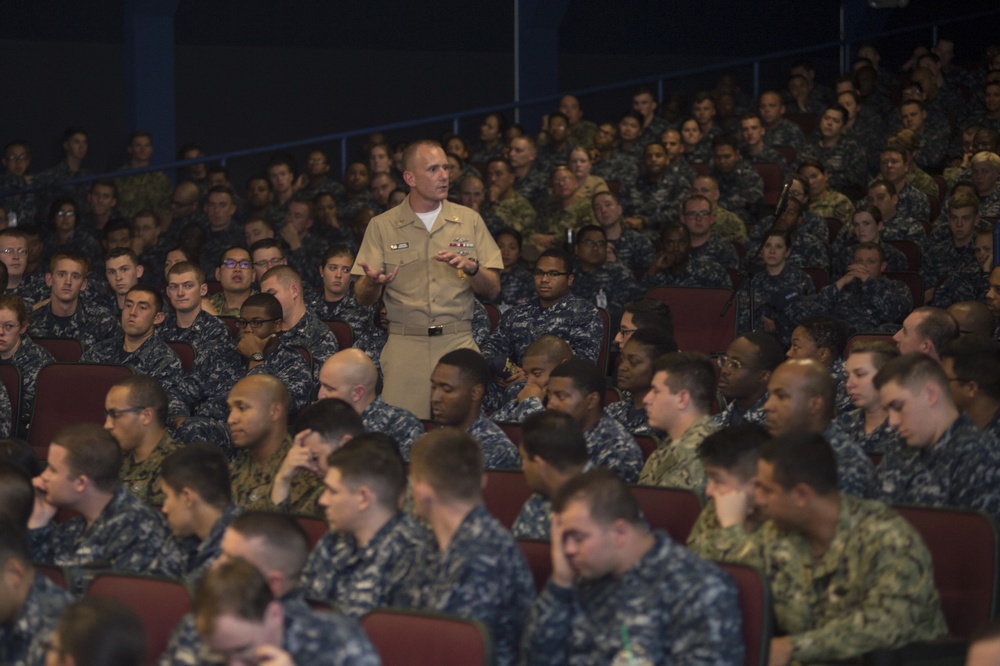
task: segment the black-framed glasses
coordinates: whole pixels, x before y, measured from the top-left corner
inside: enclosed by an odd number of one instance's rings
[[[535,278],[547,277],[551,279],[555,279],[562,276],[567,276],[571,274],[570,272],[550,271],[544,271],[536,269],[532,273]]]
[[[106,416],[112,420],[116,420],[124,414],[133,413],[138,413],[147,408],[145,407],[131,407],[133,408],[121,409],[104,409]]]
[[[239,261],[230,259],[226,259],[221,262],[221,266],[231,269],[233,269],[237,267],[245,269],[249,269],[251,266],[251,262],[248,260],[241,260]]]
[[[266,323],[276,322],[281,320],[281,318],[261,319],[248,320],[243,318],[239,318],[235,320],[235,326],[241,330],[249,326],[250,330],[257,330]]]

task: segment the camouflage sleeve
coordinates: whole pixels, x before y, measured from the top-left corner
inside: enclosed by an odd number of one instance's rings
[[[255,508],[263,510],[318,516],[322,513],[318,508],[318,499],[323,490],[323,486],[310,479],[309,475],[315,476],[310,470],[299,470],[293,477],[288,497],[283,501],[277,504],[272,501],[269,493],[258,501]]]
[[[157,661],[157,666],[199,666],[201,662],[202,644],[195,628],[193,615],[189,613],[183,617],[170,635],[166,648]]]
[[[526,622],[521,644],[522,666],[545,666],[568,663],[568,650],[572,629],[572,622],[577,609],[574,603],[574,590],[560,587],[549,581],[533,605]]]
[[[907,643],[915,625],[926,615],[926,608],[914,608],[928,602],[931,595],[937,604],[937,594],[920,594],[933,592],[933,574],[929,554],[912,530],[890,529],[883,521],[878,534],[872,533],[873,547],[869,549],[870,557],[865,559],[870,568],[864,577],[864,592],[859,604],[838,617],[826,618],[822,625],[815,629],[791,635],[793,657],[799,662],[838,661],[855,657],[876,648]]]
[[[150,565],[145,573],[174,578],[180,578],[184,575],[189,554],[180,541],[175,537],[168,537],[165,541],[161,550]]]
[[[53,564],[55,555],[54,548],[54,541],[55,525],[51,520],[48,524],[40,528],[28,530],[29,545],[33,560],[40,563]]]
[[[498,410],[491,415],[490,419],[497,423],[520,423],[531,414],[545,410],[542,401],[534,397],[530,397],[519,402],[513,400],[506,403]]]
[[[110,556],[113,568],[119,570],[140,573],[144,573],[150,564],[159,553],[167,537],[165,524],[157,515],[151,519],[148,515],[136,514],[133,519],[124,524],[117,525],[110,531],[110,537],[105,548],[106,555]]]

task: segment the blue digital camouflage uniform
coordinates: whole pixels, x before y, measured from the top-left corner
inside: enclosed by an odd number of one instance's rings
[[[327,532],[312,551],[301,577],[301,586],[308,598],[332,604],[337,611],[357,620],[373,609],[389,605],[389,601],[398,594],[398,586],[402,584],[421,549],[430,547],[431,533],[414,518],[405,512],[399,512],[381,527],[366,546],[360,548],[353,536],[346,533]]]
[[[500,273],[501,290],[494,302],[500,305],[518,305],[531,299],[535,296],[533,277],[531,271],[519,264],[513,267],[508,271],[504,271]]]
[[[703,440],[717,430],[711,416],[705,415],[690,426],[677,442],[665,437],[645,463],[639,477],[639,483],[643,485],[673,487],[691,490],[703,498],[707,477],[697,452],[698,447]]]
[[[818,160],[824,165],[830,188],[842,193],[847,188],[862,188],[867,184],[868,164],[866,152],[858,143],[848,138],[841,138],[834,146],[826,147],[820,145],[818,135],[809,138],[799,151],[799,159],[812,158]]]
[[[603,410],[604,415],[617,421],[623,425],[631,435],[646,435],[659,437],[663,434],[651,428],[649,424],[647,415],[644,407],[636,408],[633,404],[633,395],[627,391],[622,391],[621,399],[606,405]]]
[[[144,341],[135,351],[127,352],[124,348],[125,336],[124,332],[119,332],[112,338],[98,341],[84,350],[80,362],[122,364],[129,367],[137,374],[150,376],[158,380],[165,389],[181,378],[182,368],[178,355],[163,340],[155,329],[151,336]]]
[[[179,327],[175,312],[167,313],[162,324],[157,327],[160,336],[167,342],[185,342],[191,345],[197,354],[210,351],[216,346],[232,339],[228,328],[216,317],[207,313],[200,309],[191,327],[185,328]]]
[[[11,666],[44,666],[46,654],[45,645],[48,641],[64,608],[73,601],[72,596],[36,570],[27,596],[16,617],[9,622],[0,624],[0,663]]]
[[[772,275],[763,270],[754,273],[753,280],[754,307],[752,322],[750,308],[750,282],[746,279],[741,285],[738,293],[737,330],[740,335],[755,330],[762,330],[764,316],[776,323],[778,337],[784,341],[789,339],[796,322],[788,313],[789,305],[801,297],[812,294],[815,289],[812,279],[802,268],[787,262],[780,274]]]
[[[996,437],[1000,437],[1000,411],[999,409],[982,429],[985,432]]]
[[[656,253],[652,243],[646,236],[633,229],[623,229],[618,239],[608,239],[609,249],[613,249],[617,262],[625,265],[632,271],[641,273],[645,272],[655,259]]]
[[[832,263],[830,275],[834,281],[845,274],[854,259],[854,250],[857,239],[853,236],[848,236],[846,232],[848,228],[845,224],[831,246],[831,253]],[[898,248],[885,242],[879,242],[885,256],[887,266],[884,272],[898,272],[910,270],[907,258]]]
[[[689,252],[691,258],[704,258],[727,269],[731,268],[734,269],[738,267],[739,261],[736,249],[731,242],[716,235],[712,234],[705,243],[699,246],[691,246]],[[580,279],[578,275],[576,279]]]
[[[642,295],[642,291],[639,287],[632,272],[623,264],[615,262],[607,262],[589,271],[585,271],[577,262],[574,272],[574,279],[571,289],[571,293],[592,303],[597,303],[598,296],[602,290],[607,304],[604,308],[608,310],[611,321],[619,321],[624,304]]]
[[[714,532],[739,545],[731,550],[731,559],[758,567],[769,578],[778,630],[790,634],[794,663],[827,663],[851,659],[878,648],[898,647],[914,641],[937,639],[947,633],[933,576],[931,557],[917,532],[908,522],[882,503],[841,494],[836,532],[827,551],[817,559],[807,537],[797,530],[783,530],[771,521],[749,536],[738,525]]]
[[[850,439],[859,444],[866,454],[876,454],[883,455],[891,448],[897,445],[899,439],[897,431],[890,427],[887,419],[869,433],[865,433],[865,414],[863,409],[854,409],[840,414],[836,420],[838,427],[842,429]]]
[[[520,195],[527,199],[536,212],[544,210],[548,197],[549,183],[548,184],[549,176],[535,163],[523,177],[519,176],[515,177],[514,190]]]
[[[640,284],[647,290],[659,286],[682,287],[703,287],[729,289],[732,285],[730,277],[724,268],[710,261],[694,257],[690,257],[680,266],[659,271],[654,276],[646,275]]]
[[[634,181],[621,191],[620,200],[627,216],[640,216],[646,219],[645,229],[660,230],[665,223],[678,220],[681,203],[691,194],[691,185],[689,181],[675,174],[666,172],[654,181],[644,175],[638,176]]]
[[[786,159],[774,149],[765,143],[760,153],[755,155],[750,153],[745,146],[741,150],[742,159],[752,165],[761,164],[774,164],[780,169],[782,181],[786,179],[791,175],[792,171]]]
[[[17,425],[17,431],[23,435],[29,423],[33,412],[34,400],[36,394],[38,374],[44,366],[55,361],[54,357],[46,350],[25,335],[21,339],[20,344],[11,358],[1,362],[9,363],[17,367],[21,375],[21,423]]]
[[[898,200],[896,212],[897,217],[915,220],[919,223],[926,222],[930,222],[930,204],[926,195],[907,181],[901,188],[898,188]]]
[[[80,299],[74,314],[69,317],[56,317],[51,310],[51,306],[47,305],[32,312],[28,332],[32,337],[75,338],[86,349],[97,341],[111,338],[120,328],[118,320],[112,312],[104,308]]]
[[[409,453],[414,442],[426,432],[422,422],[410,411],[385,403],[380,397],[376,397],[374,401],[365,408],[361,415],[364,427],[367,432],[381,432],[389,435],[394,439],[405,462],[409,462]]]
[[[524,421],[529,415],[544,410],[545,406],[539,398],[529,397],[524,400],[518,401],[517,396],[526,383],[521,380],[509,386],[504,392],[504,400],[499,408],[490,415],[491,420],[497,423],[519,423]]]
[[[928,304],[942,309],[946,309],[955,303],[965,301],[984,301],[989,288],[989,274],[974,270],[969,267],[964,270],[950,274],[946,279],[937,286],[931,300]]]
[[[924,251],[928,243],[928,238],[922,224],[911,218],[900,216],[898,213],[888,220],[883,222],[885,228],[881,234],[882,241],[897,240],[910,240],[914,242]],[[867,200],[862,201],[867,205]]]
[[[609,182],[614,181],[620,183],[623,187],[631,184],[638,176],[639,167],[637,157],[615,150],[608,159],[594,162],[591,172],[592,175],[600,177]]]
[[[875,468],[871,460],[865,453],[858,442],[854,441],[850,436],[836,421],[831,421],[823,433],[824,437],[833,449],[837,464],[838,487],[843,491],[861,497],[872,497],[874,493]]]
[[[318,377],[319,369],[328,358],[338,351],[338,343],[330,329],[311,312],[307,310],[300,320],[291,328],[281,332],[281,339],[284,344],[290,347],[303,347],[309,352],[312,362],[312,373],[313,381],[318,383]]]
[[[292,445],[292,439],[286,436],[280,448],[261,466],[256,463],[250,451],[245,449],[238,449],[230,465],[230,474],[232,482],[232,501],[239,507],[250,510],[266,510],[274,507],[268,500],[274,477]]]
[[[733,170],[728,173],[722,173],[713,165],[710,169],[711,175],[716,178],[720,192],[719,205],[738,215],[748,224],[754,224],[757,219],[757,204],[763,200],[763,179],[750,163],[744,160],[739,160]]]
[[[518,644],[527,614],[535,595],[534,582],[526,561],[513,536],[480,503],[465,517],[445,551],[439,552],[437,543],[432,540],[414,556],[414,565],[392,605],[421,608],[456,614],[483,622],[492,634],[497,666],[509,666],[518,662]]]
[[[579,581],[571,589],[561,588],[550,581],[533,606],[522,642],[525,666],[567,664],[573,666],[593,666],[623,663],[664,664],[709,665],[742,665],[744,652],[737,592],[732,580],[715,566],[675,543],[664,533],[654,532],[655,541],[651,549],[629,570],[619,575],[607,575],[595,580]],[[623,644],[623,633],[628,635],[629,645]]]
[[[951,239],[934,244],[924,255],[921,264],[920,273],[923,280],[925,289],[931,289],[936,287],[947,278],[956,275],[967,276],[971,279],[981,274],[981,269],[975,257],[975,250],[972,242],[961,248],[955,247],[954,242]]]
[[[606,467],[617,473],[621,479],[627,483],[636,483],[643,466],[643,457],[642,452],[635,440],[622,424],[602,413],[601,417],[595,425],[583,433],[592,465]]]
[[[302,244],[296,251],[286,247],[284,252],[290,266],[294,268],[303,281],[304,285],[310,285],[318,289],[322,287],[322,278],[319,270],[324,255],[329,247],[327,241],[319,235],[308,232],[300,240]]]
[[[1000,499],[998,479],[1000,475],[1000,442],[991,435],[978,429],[966,414],[962,414],[946,430],[940,440],[928,448],[909,447],[901,439],[887,450],[876,472],[876,497],[887,502],[976,509],[987,512],[995,518],[1000,517]]]
[[[510,440],[504,432],[492,421],[486,418],[485,413],[481,413],[469,428],[467,432],[479,442],[483,452],[485,469],[500,469],[521,468],[521,462],[517,447]]]
[[[711,142],[704,136],[693,148],[686,144],[683,155],[686,161],[690,164],[706,164],[710,162],[712,158],[712,151]]]
[[[18,225],[35,223],[37,212],[37,202],[35,193],[29,193],[10,196],[0,200],[0,204],[9,214],[14,213]],[[0,174],[0,191],[13,190],[31,186],[26,177],[8,173]]]
[[[785,118],[781,118],[773,128],[766,128],[763,140],[767,146],[772,147],[776,145],[794,148],[797,152],[801,151],[802,147],[805,142],[805,137],[799,125]]]
[[[536,492],[531,494],[522,506],[511,529],[513,535],[518,539],[527,539],[549,541],[551,533],[551,516],[552,510],[551,499]]]
[[[93,524],[87,527],[83,516],[73,517],[57,525],[51,522],[42,528],[29,530],[31,552],[36,561],[57,566],[79,568],[109,568],[130,573],[144,573],[170,535],[161,515],[120,486]],[[79,575],[81,585],[88,583]]]
[[[235,517],[241,514],[243,510],[230,503],[225,508],[205,539],[199,541],[196,537],[180,538],[173,536],[165,542],[163,550],[150,565],[147,573],[181,579],[192,588],[196,587],[201,578],[215,562],[220,553],[221,542],[224,532]]]
[[[376,651],[363,631],[354,621],[340,615],[324,612],[313,612],[305,601],[301,590],[292,590],[279,599],[284,612],[284,624],[283,649],[290,653],[293,663],[301,665],[360,666],[379,666],[381,662]],[[159,666],[193,666],[213,662],[195,627],[194,616],[190,613],[184,616],[171,635],[166,649],[157,662]]]
[[[795,316],[799,319],[812,315],[827,314],[843,321],[859,331],[880,331],[895,332],[903,320],[913,308],[913,300],[908,287],[900,281],[883,277],[878,279],[869,279],[862,282],[852,281],[839,291],[835,284],[829,284],[816,294],[799,300],[794,306]]]
[[[40,260],[41,265],[47,267],[52,257],[59,252],[74,250],[82,253],[89,261],[91,266],[104,266],[103,260],[104,252],[99,242],[92,236],[76,226],[65,243],[59,243],[58,237],[54,232],[45,239]]]
[[[754,405],[744,412],[740,411],[735,402],[730,402],[723,410],[712,416],[717,429],[721,429],[733,425],[748,423],[764,426],[765,420],[765,415],[763,410],[763,406],[767,401],[769,394],[765,392]]]
[[[164,503],[165,495],[159,483],[161,463],[168,455],[178,449],[179,445],[175,443],[168,433],[165,432],[148,457],[143,462],[137,462],[134,457],[134,451],[123,452],[122,463],[119,473],[119,477],[124,488],[141,500],[153,506],[160,506]]]
[[[603,335],[602,323],[595,305],[568,293],[556,303],[548,308],[542,308],[536,297],[505,312],[496,328],[481,347],[483,356],[488,360],[496,356],[504,356],[519,364],[523,361],[523,353],[531,343],[544,334],[552,334],[566,341],[570,346],[576,357],[593,362],[597,360]]]

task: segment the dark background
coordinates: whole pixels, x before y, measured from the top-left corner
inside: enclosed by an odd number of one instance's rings
[[[176,141],[197,141],[211,154],[513,102],[513,2],[439,0],[435,2],[259,1],[182,0],[176,14]],[[0,4],[1,139],[25,138],[34,146],[34,173],[61,159],[61,133],[68,125],[84,125],[91,135],[87,166],[96,171],[116,167],[125,161],[125,111],[122,0],[59,1],[37,0]],[[709,0],[683,3],[663,0],[569,0],[559,32],[559,88],[565,90],[589,88],[701,65],[834,41],[839,37],[840,3],[826,0],[804,2]],[[900,27],[993,8],[987,0],[950,3],[913,0],[906,9],[871,11],[851,0],[849,28],[856,34]],[[994,19],[946,29],[958,38],[958,59],[976,65],[998,22]],[[596,120],[616,116],[630,104],[629,88],[582,97],[587,116]],[[886,64],[897,69],[917,44],[931,45],[928,31],[879,41]],[[761,73],[763,87],[783,86],[793,57],[764,64]],[[838,51],[832,49],[809,56],[828,85],[838,72]],[[689,92],[714,85],[718,72],[666,83],[666,91]],[[447,122],[389,134],[390,141],[436,134],[452,126]],[[231,162],[237,186],[265,160],[260,156]],[[752,92],[751,68],[732,68],[745,91]],[[479,118],[462,121],[462,134],[477,138]],[[336,165],[340,146],[329,146]],[[158,154],[153,161],[166,162],[171,155]],[[350,157],[355,157],[360,140],[353,142]],[[522,118],[530,128],[536,119]]]

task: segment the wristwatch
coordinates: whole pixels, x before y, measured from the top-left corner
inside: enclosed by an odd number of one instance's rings
[[[466,274],[471,277],[477,275],[480,269],[480,262],[476,259],[472,259],[472,260],[475,264],[475,268],[473,272],[466,271]]]
[[[264,354],[258,351],[250,355],[249,357],[250,361],[261,362],[264,360]]]

